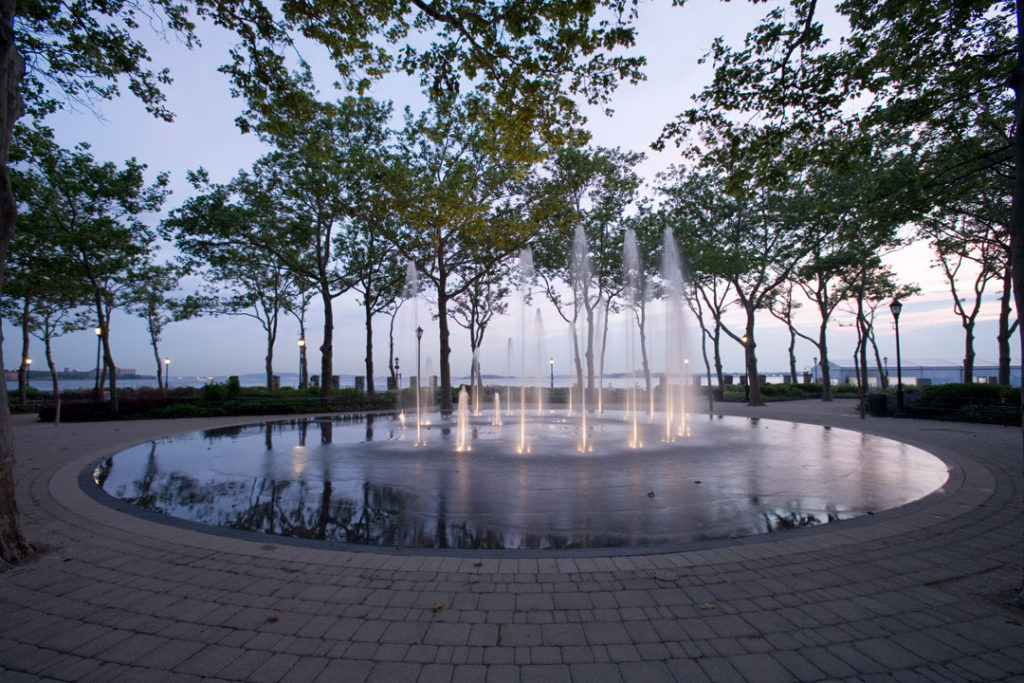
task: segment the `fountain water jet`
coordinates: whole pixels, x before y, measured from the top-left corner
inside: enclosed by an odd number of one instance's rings
[[[685,293],[681,262],[674,235],[671,229],[666,227],[663,238],[662,261],[662,274],[665,284],[664,300],[666,323],[666,358],[665,385],[665,440],[671,442],[678,437],[686,435],[688,428],[687,423],[684,379],[686,360],[686,346],[683,328],[683,299]],[[673,388],[673,378],[677,383]]]
[[[578,225],[574,235],[572,257],[570,264],[574,306],[574,318],[578,320],[581,308],[589,313],[590,308],[587,298],[589,294],[591,270],[586,235],[582,225]],[[573,329],[573,339],[574,361],[580,386],[580,416],[578,450],[586,453],[589,449],[587,423],[588,387],[583,382],[577,330],[574,324]],[[583,320],[589,347],[593,322],[584,315]],[[588,379],[590,375],[592,356],[588,356]]]
[[[638,448],[642,446],[639,434],[639,403],[638,398],[634,343],[639,332],[637,318],[637,300],[642,294],[642,272],[639,251],[635,233],[631,228],[625,232],[623,258],[626,310],[625,331],[628,378],[626,419],[630,422],[629,443],[630,448]]]
[[[495,391],[494,394],[494,413],[491,422],[491,426],[502,426],[501,411],[501,401],[499,392]]]
[[[455,450],[458,452],[465,452],[471,450],[469,424],[469,394],[465,386],[461,386],[458,397],[456,432],[456,443]]]

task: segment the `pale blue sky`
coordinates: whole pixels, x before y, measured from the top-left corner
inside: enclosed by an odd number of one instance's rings
[[[176,208],[190,193],[184,173],[203,165],[217,182],[225,182],[267,150],[252,136],[242,136],[233,123],[242,105],[229,97],[227,77],[217,72],[231,42],[227,34],[201,26],[203,48],[189,52],[181,44],[150,41],[157,66],[169,66],[176,82],[167,89],[169,107],[177,114],[172,125],[152,119],[132,98],[97,105],[102,119],[87,111],[66,111],[48,120],[64,146],[87,140],[97,159],[119,161],[133,156],[148,164],[151,172],[170,171],[172,194],[164,209]],[[648,56],[647,81],[637,86],[621,85],[612,106],[617,112],[611,120],[596,110],[587,110],[594,144],[643,151],[649,156],[638,170],[650,182],[656,172],[680,161],[677,150],[654,153],[648,147],[668,121],[690,104],[690,96],[708,80],[710,67],[696,64],[718,34],[736,45],[764,12],[766,5],[705,0],[674,9],[667,0],[641,3],[637,52]],[[263,371],[263,333],[256,321],[243,317],[219,317],[177,323],[168,327],[161,344],[160,355],[172,357],[172,375],[217,375]],[[925,294],[906,302],[900,328],[904,359],[962,358],[963,338],[959,320],[951,312],[950,295],[938,272],[928,269],[930,255],[926,247],[913,247],[891,257],[900,275],[921,285]],[[344,296],[336,301],[335,372],[358,374],[363,373],[362,316],[353,296]],[[116,365],[151,374],[155,372],[152,350],[141,321],[119,314],[112,323],[112,342]],[[785,370],[788,336],[780,323],[765,315],[759,322],[759,356],[762,370]],[[58,366],[85,369],[95,366],[95,335],[90,331],[69,335],[55,342],[55,360]],[[517,316],[511,315],[490,327],[483,355],[484,373],[504,373],[506,341],[519,327]],[[377,85],[371,94],[378,99],[392,99],[398,112],[404,104],[419,105],[423,102],[416,80],[395,76]],[[291,320],[283,321],[276,350],[276,369],[284,373],[297,370],[297,325]],[[545,311],[546,353],[556,358],[556,373],[566,369],[568,357],[567,335],[551,311]],[[841,313],[832,328],[831,354],[844,362],[852,355],[854,339],[849,316]],[[988,305],[977,334],[978,358],[995,360],[995,304]],[[437,336],[425,304],[419,304],[419,319],[424,328],[423,355],[437,364]],[[468,372],[468,341],[460,328],[454,327],[452,364],[456,375]],[[316,372],[322,314],[314,308],[307,323],[311,372]],[[7,323],[4,347],[5,366],[14,367],[20,355],[20,335]],[[375,325],[377,375],[386,372],[386,318]],[[888,311],[877,327],[883,354],[896,357]],[[742,357],[736,344],[725,343],[726,368],[741,371]],[[798,368],[809,366],[817,352],[808,343],[798,343]],[[806,334],[816,335],[817,320],[809,310],[802,314]],[[316,64],[324,63],[314,46],[305,48],[304,57]],[[330,71],[320,66],[321,87],[329,97]],[[699,336],[692,335],[693,362],[698,363]],[[42,362],[41,344],[34,341],[31,355]],[[409,341],[398,356],[415,357]],[[397,335],[411,341],[413,325]],[[998,294],[994,287],[987,298],[994,303]],[[608,371],[622,371],[610,359]]]

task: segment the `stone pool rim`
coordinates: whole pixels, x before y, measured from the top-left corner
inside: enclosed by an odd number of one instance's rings
[[[947,473],[947,480],[925,496],[898,506],[844,520],[782,531],[739,536],[653,544],[576,548],[516,549],[452,548],[376,545],[295,537],[205,524],[149,510],[113,496],[94,481],[93,472],[98,465],[124,451],[157,439],[171,438],[204,430],[189,429],[167,433],[121,445],[115,451],[89,461],[77,474],[77,487],[90,499],[109,509],[143,521],[152,522],[182,531],[258,544],[267,549],[282,545],[300,549],[403,556],[498,559],[537,559],[623,557],[682,553],[750,545],[829,534],[871,526],[921,512],[957,493],[966,482],[966,473],[960,464],[927,448],[896,437],[883,435],[849,425],[842,426],[768,416],[744,415],[714,412],[712,418],[731,417],[749,421],[765,421],[841,430],[897,442],[922,451],[942,463]],[[238,428],[256,427],[271,423],[285,423],[303,419],[362,419],[369,415],[389,414],[394,411],[364,411],[356,413],[334,414],[279,415],[229,424]]]

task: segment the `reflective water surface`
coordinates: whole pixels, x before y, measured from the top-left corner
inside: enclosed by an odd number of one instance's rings
[[[537,418],[528,428],[526,453],[518,453],[519,425],[492,426],[489,419],[473,418],[471,451],[455,452],[455,422],[431,425],[422,431],[423,445],[414,445],[415,433],[390,416],[353,418],[305,418],[187,434],[154,441],[116,454],[96,466],[92,478],[110,495],[171,516],[217,526],[332,541],[406,547],[513,549],[639,546],[766,533],[842,520],[894,507],[928,495],[947,482],[947,467],[932,455],[902,443],[840,429],[756,419],[693,417],[688,437],[664,444],[657,425],[643,425],[641,449],[628,448],[626,422],[614,416],[588,421],[592,452],[578,452],[576,428],[560,417]]]

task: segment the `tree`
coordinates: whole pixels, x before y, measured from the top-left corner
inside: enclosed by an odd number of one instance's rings
[[[419,275],[430,283],[437,309],[440,347],[441,411],[449,414],[452,401],[451,384],[449,310],[451,301],[485,278],[526,244],[531,228],[525,218],[521,182],[527,164],[502,158],[482,129],[471,122],[464,105],[449,101],[415,119],[407,112],[405,128],[400,138],[398,151],[400,170],[392,179],[392,188],[401,231],[389,233],[388,238],[399,252],[417,265]]]
[[[471,383],[475,414],[479,415],[483,389],[483,383],[478,355],[488,325],[495,316],[504,315],[508,309],[508,298],[511,292],[511,265],[507,262],[503,262],[492,271],[474,282],[452,300],[451,317],[459,325],[468,331],[470,341],[471,363]]]
[[[286,264],[299,257],[293,254],[294,244],[304,232],[292,224],[279,199],[261,178],[242,172],[228,185],[211,184],[205,171],[201,170],[191,176],[195,188],[203,193],[189,199],[162,223],[162,231],[179,249],[183,267],[204,277],[215,287],[213,294],[202,298],[202,305],[211,312],[249,317],[257,321],[265,333],[266,343],[265,368],[267,388],[274,388],[273,354],[280,317],[297,295],[298,287]],[[291,228],[283,232],[282,225]]]
[[[156,264],[149,262],[133,271],[132,290],[128,294],[127,309],[145,322],[154,356],[156,374],[160,391],[166,393],[159,344],[164,330],[168,324],[194,317],[210,306],[207,297],[197,296],[176,297],[170,296],[178,287],[182,270],[173,264]]]
[[[385,158],[377,169],[355,176],[353,182],[362,184],[362,189],[351,194],[360,199],[352,205],[347,224],[337,239],[337,250],[352,280],[352,290],[358,293],[364,313],[365,339],[365,355],[364,362],[367,393],[374,394],[373,317],[391,309],[400,296],[405,277],[405,264],[398,251],[385,237],[388,232],[395,233],[395,211],[380,179],[381,175],[387,171]]]
[[[930,237],[936,256],[934,265],[940,268],[944,274],[953,300],[953,311],[960,319],[964,332],[963,382],[971,384],[974,380],[974,329],[988,282],[1003,275],[1006,269],[1003,259],[1006,253],[998,244],[997,227],[992,224],[961,216],[951,220],[935,215],[923,228]],[[973,278],[971,299],[962,296],[958,284],[969,269]]]
[[[97,163],[84,143],[69,151],[58,147],[45,131],[37,131],[32,144],[32,162],[20,173],[31,180],[24,185],[36,190],[19,199],[36,218],[49,226],[47,247],[70,265],[65,277],[74,282],[89,299],[101,331],[105,366],[109,373],[111,413],[118,413],[117,375],[110,344],[111,314],[115,308],[130,304],[135,272],[145,268],[157,236],[140,220],[143,214],[157,210],[166,198],[167,174],[159,174],[152,185],[146,185],[144,176],[145,166],[130,158],[122,169],[111,163]]]
[[[335,103],[319,103],[307,95],[303,105],[304,118],[267,120],[267,136],[280,150],[265,157],[256,171],[262,182],[275,189],[280,201],[288,203],[293,220],[304,225],[301,239],[284,262],[291,273],[316,289],[324,309],[323,338],[321,346],[321,397],[327,397],[332,392],[334,333],[333,301],[356,283],[356,272],[338,263],[343,258],[337,237],[343,226],[365,214],[368,200],[362,195],[367,171],[374,173],[380,166],[380,158],[390,133],[387,125],[391,105],[378,103],[370,99],[349,97]]]
[[[643,159],[643,155],[618,149],[567,147],[558,150],[548,159],[531,185],[533,217],[542,228],[532,242],[536,271],[546,295],[563,319],[574,327],[582,325],[583,347],[578,342],[579,332],[573,332],[579,385],[593,392],[603,367],[603,341],[613,301],[623,290],[623,262],[624,216],[628,207],[635,201],[640,182],[632,168]],[[574,243],[575,262],[567,257],[565,246]],[[563,292],[565,283],[571,286],[574,297],[567,301]]]
[[[769,311],[771,315],[786,325],[789,336],[788,356],[789,366],[789,382],[797,384],[797,365],[795,351],[796,342],[798,335],[797,329],[794,325],[793,319],[795,311],[803,305],[793,297],[794,287],[793,282],[789,281],[781,287],[777,295],[769,305]]]

